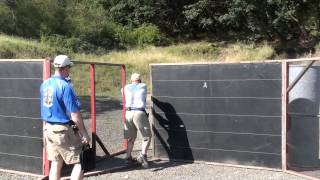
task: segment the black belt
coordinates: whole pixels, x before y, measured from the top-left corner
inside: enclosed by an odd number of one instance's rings
[[[133,110],[146,112],[145,108],[138,108],[130,107],[126,107],[127,112],[128,111],[132,111]]]
[[[65,122],[53,122],[45,121],[48,123],[52,125],[71,125],[72,124],[71,121]]]
[[[78,128],[73,121],[69,121],[64,123],[60,122],[53,122],[45,121],[48,123],[52,125],[68,125],[75,131],[79,130],[78,129]]]

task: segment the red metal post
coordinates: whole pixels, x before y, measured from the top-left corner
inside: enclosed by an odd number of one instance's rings
[[[125,126],[126,114],[126,110],[125,105],[126,107],[126,102],[124,92],[124,88],[126,84],[126,70],[125,65],[122,65],[121,68],[121,82],[122,92],[121,90],[122,96],[122,105],[123,103],[122,109],[123,125],[124,126]],[[127,149],[128,147],[128,140],[126,139],[123,140],[124,149]]]
[[[45,176],[49,176],[49,161],[47,156],[46,141],[45,135],[43,134],[43,165],[43,175]],[[46,58],[43,62],[43,81],[44,81],[49,78],[50,78],[51,73],[50,58]],[[45,126],[45,122],[44,121],[43,126]]]
[[[95,71],[94,64],[90,64],[90,76],[91,94],[91,122],[92,140],[92,147],[95,153],[96,153],[96,110],[95,103],[96,99],[95,92]],[[96,154],[95,155],[96,157]]]

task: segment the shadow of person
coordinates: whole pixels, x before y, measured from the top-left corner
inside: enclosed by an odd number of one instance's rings
[[[185,125],[181,118],[179,117],[174,108],[170,103],[160,101],[154,97],[150,97],[153,103],[152,113],[154,120],[152,127],[155,136],[154,139],[154,146],[155,144],[154,151],[156,157],[165,158],[169,158],[169,160],[179,160],[193,162],[194,160],[193,154],[190,146]]]

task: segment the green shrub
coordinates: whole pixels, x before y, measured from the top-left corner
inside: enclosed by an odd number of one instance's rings
[[[113,49],[122,47],[123,45],[120,44],[121,39],[119,38],[119,34],[123,34],[123,27],[112,22],[105,22],[99,26],[93,27],[87,27],[80,30],[76,33],[70,37],[56,34],[52,35],[41,35],[41,42],[49,45],[55,48],[60,52],[71,53],[75,53],[98,54],[104,54]]]
[[[187,59],[214,59],[218,57],[219,56],[222,49],[221,48],[218,44],[214,43],[202,42],[198,42],[194,43],[180,44],[173,46],[171,46],[168,50],[170,53],[175,54],[179,56],[184,57]]]
[[[134,37],[130,28],[126,27],[118,27],[116,30],[116,38],[118,41],[119,42],[118,47],[121,49],[126,49],[137,46],[136,45],[136,42]]]
[[[135,39],[136,43],[137,46],[142,47],[146,46],[147,45],[156,45],[156,46],[161,44],[161,39],[162,41],[163,37],[161,34],[159,29],[154,25],[149,25],[143,24],[143,25],[133,30],[132,34]]]
[[[78,38],[73,38],[75,37],[68,38],[64,36],[58,35],[42,35],[40,39],[40,42],[43,44],[48,45],[55,49],[58,53],[63,53],[68,54],[72,53],[77,52],[80,43],[80,39]]]
[[[117,28],[116,32],[117,34],[117,38],[119,39],[120,47],[130,48],[135,47],[145,47],[149,45],[153,45],[158,46],[168,42],[168,41],[161,33],[157,26],[153,25],[150,25],[144,24],[139,27],[133,29],[124,27],[120,28]]]

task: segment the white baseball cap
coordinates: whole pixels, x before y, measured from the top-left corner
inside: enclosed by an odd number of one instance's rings
[[[68,66],[73,66],[73,64],[68,56],[64,55],[59,55],[55,57],[54,62],[54,67],[60,67],[58,68]]]
[[[140,75],[141,74],[135,73],[134,72],[131,76],[131,81],[136,81],[141,80]]]

